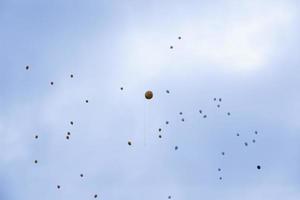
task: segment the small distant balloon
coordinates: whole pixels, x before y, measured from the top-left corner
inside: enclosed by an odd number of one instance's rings
[[[146,91],[145,94],[145,98],[149,100],[153,98],[153,92],[149,90],[150,91]]]
[[[257,165],[257,169],[260,170],[261,168],[261,166],[259,165]]]
[[[128,145],[131,146],[132,145],[131,141],[128,141]]]
[[[25,67],[27,71],[28,69],[29,71],[29,66],[28,65]]]

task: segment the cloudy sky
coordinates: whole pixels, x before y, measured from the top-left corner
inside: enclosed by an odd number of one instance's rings
[[[300,196],[300,124],[299,120],[300,102],[300,71],[299,66],[300,38],[299,34],[300,4],[298,0],[205,0],[167,1],[155,0],[133,1],[109,0],[54,0],[50,1],[30,0],[0,0],[0,200],[71,200],[93,199],[96,193],[99,199],[114,200],[165,200],[169,195],[176,200],[208,199],[239,200],[266,200],[298,200]],[[154,94],[153,100],[145,100],[144,92],[151,89]],[[66,139],[67,132],[71,133],[70,140]],[[222,98],[222,102],[214,101],[214,98]]]

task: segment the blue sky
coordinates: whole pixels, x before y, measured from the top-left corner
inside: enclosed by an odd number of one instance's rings
[[[98,194],[98,198],[112,200],[127,199],[134,200],[167,199],[170,194],[176,200],[190,199],[257,200],[295,200],[300,198],[300,128],[299,117],[300,103],[299,36],[300,6],[298,1],[286,0],[271,1],[267,0],[215,1],[133,1],[73,1],[1,0],[0,5],[0,168],[0,200],[93,199],[94,194]],[[153,91],[155,97],[150,101],[144,100],[144,92],[149,89]],[[216,97],[222,97],[221,107],[217,108],[217,103],[212,100]],[[71,132],[70,140],[65,139],[67,131]],[[25,70],[26,65],[30,65],[30,70]],[[33,139],[37,133],[40,139]],[[261,164],[261,171],[255,168]],[[130,139],[132,146],[126,145]],[[250,143],[246,148],[244,142]],[[174,146],[180,147],[176,152]]]

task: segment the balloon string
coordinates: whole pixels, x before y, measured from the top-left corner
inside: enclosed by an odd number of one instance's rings
[[[146,146],[147,142],[147,132],[148,128],[149,114],[150,107],[148,106],[151,105],[147,102],[146,101],[144,108],[144,146]]]
[[[146,104],[144,104],[144,125],[143,129],[144,127],[143,133],[144,131],[144,139],[143,137],[144,142],[144,146],[146,146]]]

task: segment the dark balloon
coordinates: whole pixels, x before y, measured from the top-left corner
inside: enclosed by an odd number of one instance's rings
[[[152,99],[153,95],[153,92],[151,91],[146,91],[145,94],[145,98],[149,100]]]
[[[260,164],[259,166],[258,164],[257,169],[260,170],[261,168]]]

